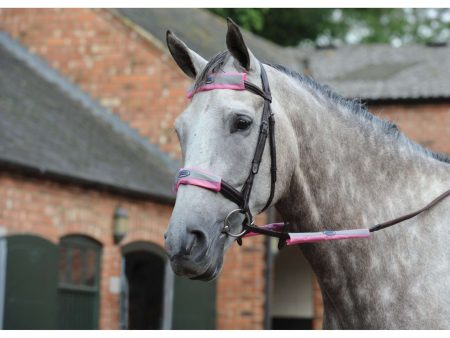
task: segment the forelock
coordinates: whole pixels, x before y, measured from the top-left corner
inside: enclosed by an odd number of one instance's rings
[[[220,72],[227,61],[230,55],[228,51],[226,50],[217,54],[211,58],[205,67],[196,79],[196,81],[194,85],[194,90],[198,89],[201,86],[206,82],[206,80],[210,74]]]

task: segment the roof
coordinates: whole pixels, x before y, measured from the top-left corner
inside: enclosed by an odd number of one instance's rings
[[[304,72],[306,67],[309,74],[319,82],[330,85],[334,90],[345,97],[372,100],[428,99],[450,98],[450,47],[429,47],[421,45],[413,45],[396,48],[389,45],[374,44],[370,45],[350,45],[332,49],[322,49],[284,48],[242,29],[246,42],[257,58],[265,62],[281,64],[295,71]],[[116,9],[120,15],[150,34],[165,45],[165,34],[168,29],[172,30],[191,48],[206,58],[209,58],[225,48],[225,34],[227,27],[225,20],[203,9],[182,8],[156,9],[152,8],[140,9]]]
[[[204,9],[182,8],[124,8],[116,10],[119,14],[142,28],[160,41],[165,45],[166,37],[166,31],[171,30],[192,49],[205,58],[209,59],[216,54],[226,48],[226,38],[227,24],[224,19]],[[276,63],[282,63],[287,66],[297,70],[298,63],[295,60],[295,55],[290,53],[284,53],[284,48],[268,40],[242,29],[242,33],[247,44],[257,58],[264,62]]]
[[[370,100],[430,99],[450,98],[450,46],[430,47],[422,45],[410,45],[397,48],[388,45],[375,44],[371,45],[352,45],[331,49],[315,50],[297,49],[298,59],[307,59],[310,75],[319,82],[327,84],[340,94],[349,98],[360,98]]]
[[[165,155],[112,114],[58,74],[42,61],[28,52],[5,34],[0,32],[0,162],[3,167],[15,167],[31,169],[44,175],[55,176],[153,198],[162,201],[173,201],[174,197],[171,191],[176,164]]]

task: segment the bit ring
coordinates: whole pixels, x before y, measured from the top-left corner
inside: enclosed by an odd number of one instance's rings
[[[247,229],[243,229],[240,233],[236,234],[231,233],[231,226],[229,222],[229,218],[234,214],[237,212],[244,214],[245,217],[243,223],[246,221],[252,225],[254,223],[252,219],[251,214],[247,211],[243,213],[241,209],[234,209],[227,215],[224,221],[224,226],[222,230],[222,233],[226,233],[228,235],[232,237],[238,238],[244,235],[247,231]]]

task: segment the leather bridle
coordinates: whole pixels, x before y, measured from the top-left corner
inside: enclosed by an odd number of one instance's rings
[[[220,189],[210,189],[221,193],[226,198],[240,207],[231,211],[224,220],[224,226],[222,232],[237,238],[239,243],[241,242],[241,237],[250,231],[277,237],[286,237],[278,232],[256,227],[253,225],[253,216],[250,210],[249,202],[255,177],[258,173],[268,138],[269,142],[271,165],[270,193],[266,203],[260,212],[265,211],[270,205],[273,199],[277,177],[276,147],[275,140],[275,122],[271,107],[272,98],[267,75],[262,63],[259,63],[260,67],[260,76],[262,87],[260,88],[256,85],[246,80],[246,75],[243,81],[243,89],[261,97],[264,101],[258,138],[254,154],[251,165],[250,171],[241,191],[238,190],[226,181],[221,178]],[[244,219],[242,223],[243,230],[239,233],[232,233],[231,226],[228,221],[236,213],[240,213],[244,215]],[[188,170],[190,175],[194,172],[198,175],[212,175],[206,172],[191,168],[182,168],[184,178]],[[178,184],[186,184],[199,185],[191,180],[180,180],[180,175],[178,178]],[[195,92],[189,95],[190,98],[196,93]],[[209,187],[201,186],[205,189]]]
[[[226,198],[236,204],[239,208],[232,210],[225,218],[222,232],[232,237],[236,237],[238,244],[242,245],[242,237],[251,236],[258,234],[279,238],[279,248],[286,244],[291,245],[295,244],[328,240],[369,237],[370,233],[383,229],[416,216],[430,209],[450,195],[450,189],[443,193],[422,209],[386,222],[375,225],[368,229],[359,229],[332,231],[328,230],[310,233],[287,233],[287,223],[275,223],[258,227],[254,225],[253,216],[250,210],[249,202],[255,177],[258,173],[267,141],[269,140],[271,167],[271,181],[270,194],[265,205],[260,212],[265,211],[270,205],[273,199],[277,177],[277,169],[275,135],[275,122],[271,107],[272,98],[267,75],[262,63],[259,63],[260,67],[261,88],[252,83],[247,81],[245,73],[229,73],[230,77],[236,76],[240,79],[240,83],[224,83],[217,85],[211,85],[209,81],[203,89],[191,91],[187,97],[191,97],[202,90],[227,89],[246,90],[261,97],[264,101],[259,133],[250,171],[241,191],[238,190],[219,176],[197,168],[181,168],[177,176],[176,191],[181,184],[194,185],[220,193]],[[233,233],[230,221],[233,215],[238,213],[245,215],[242,224],[242,231],[238,233]]]

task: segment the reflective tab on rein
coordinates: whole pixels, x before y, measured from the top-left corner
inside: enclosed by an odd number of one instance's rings
[[[369,229],[354,229],[350,230],[341,230],[335,231],[327,230],[322,232],[302,233],[289,233],[289,238],[286,242],[287,245],[292,245],[306,243],[312,243],[324,241],[337,240],[349,239],[364,238],[368,238],[370,235]]]
[[[193,86],[187,93],[187,98],[190,99],[198,92],[207,91],[218,89],[244,90],[245,90],[245,82],[247,78],[247,73],[229,72],[222,73],[217,73],[209,74],[205,82],[201,84],[195,91]]]
[[[193,168],[181,168],[178,172],[174,189],[176,193],[180,185],[192,185],[208,189],[217,192],[221,191],[221,177],[201,169]]]
[[[352,229],[350,230],[336,230],[338,231],[327,230],[320,232],[289,233],[288,234],[289,238],[285,241],[287,245],[293,245],[307,243],[311,243],[334,240],[338,240],[360,238],[368,238],[370,235],[369,229]],[[273,223],[262,226],[264,228],[270,230],[281,231],[285,223]],[[258,233],[248,232],[244,237],[250,237],[259,235]]]

